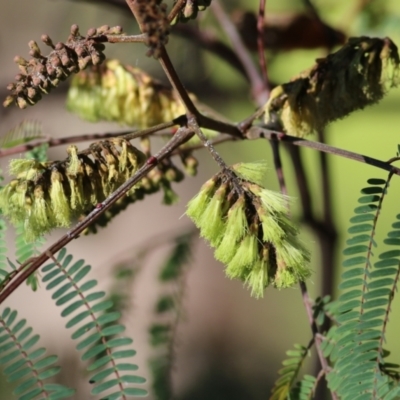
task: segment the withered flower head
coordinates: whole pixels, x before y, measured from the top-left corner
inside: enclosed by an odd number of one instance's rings
[[[6,107],[14,103],[20,108],[25,108],[29,105],[33,105],[40,100],[43,94],[48,94],[50,90],[58,86],[60,82],[65,80],[71,75],[85,69],[89,66],[101,64],[105,59],[103,52],[105,48],[103,43],[104,35],[122,34],[122,28],[118,26],[112,28],[105,26],[95,29],[90,29],[86,36],[82,36],[77,25],[72,25],[70,35],[65,43],[59,42],[54,45],[53,42],[48,35],[42,35],[41,39],[43,43],[52,48],[51,52],[47,55],[42,54],[40,49],[36,42],[33,41],[29,42],[31,60],[27,60],[17,55],[14,60],[18,65],[20,72],[16,77],[16,82],[8,85],[7,88],[11,93],[2,104]]]
[[[150,56],[159,57],[160,50],[168,41],[170,26],[167,13],[167,5],[160,0],[138,0],[136,5],[143,33],[147,33],[147,38],[146,45],[150,48],[146,55]]]
[[[318,59],[315,65],[309,70],[304,72],[290,82],[276,87],[271,93],[270,99],[265,106],[265,123],[273,129],[282,129],[288,134],[301,137],[323,129],[328,123],[346,116],[352,112],[373,104],[379,102],[390,87],[397,86],[399,79],[399,67],[400,61],[397,46],[388,38],[376,38],[360,37],[350,39],[341,49],[325,58]]]

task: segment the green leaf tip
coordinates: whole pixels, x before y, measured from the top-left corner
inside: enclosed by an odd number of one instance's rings
[[[226,265],[226,274],[229,278],[242,280],[250,289],[253,297],[263,297],[264,289],[269,285],[279,288],[289,287],[309,277],[311,273],[309,267],[310,255],[298,238],[298,231],[287,215],[287,206],[289,199],[285,196],[266,189],[256,182],[260,182],[264,179],[266,164],[262,163],[238,164],[228,171],[222,171],[204,184],[199,192],[188,204],[186,213],[200,230],[200,235],[206,239],[215,250],[215,258]],[[256,166],[262,169],[257,171]]]

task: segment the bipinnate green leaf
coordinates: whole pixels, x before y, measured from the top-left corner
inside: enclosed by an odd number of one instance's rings
[[[287,352],[288,358],[282,362],[283,367],[278,371],[279,377],[275,383],[271,393],[270,400],[286,400],[290,395],[292,388],[294,385],[300,370],[308,354],[308,350],[306,347],[299,345],[294,345],[295,349]]]
[[[128,337],[119,337],[125,330],[124,326],[118,323],[120,313],[113,311],[109,311],[113,305],[112,301],[106,299],[106,293],[102,291],[93,291],[98,283],[94,280],[85,280],[90,273],[91,267],[82,260],[74,261],[72,255],[67,255],[66,250],[62,249],[59,253],[56,261],[47,265],[42,268],[43,275],[42,280],[47,284],[46,289],[54,291],[52,298],[56,300],[56,305],[62,307],[61,315],[68,319],[67,328],[75,327],[72,338],[79,341],[76,346],[77,351],[83,351],[81,359],[90,362],[87,369],[92,373],[89,381],[93,384],[92,395],[101,395],[103,399],[120,398],[132,396],[146,396],[146,390],[130,386],[144,383],[145,379],[130,372],[137,370],[137,366],[128,362],[119,362],[118,360],[132,357],[136,352],[125,347],[131,345],[132,339]],[[114,390],[113,394],[109,394],[110,390]]]
[[[5,308],[0,317],[0,367],[3,367],[3,372],[9,382],[19,381],[14,391],[19,400],[28,400],[36,398],[40,395],[47,399],[62,399],[71,397],[76,391],[62,385],[55,385],[47,383],[48,379],[53,377],[59,373],[61,368],[55,365],[58,359],[56,355],[49,356],[45,356],[46,351],[44,348],[32,349],[39,340],[39,335],[33,334],[33,329],[29,327],[25,329],[26,319],[17,320],[17,311],[11,311],[10,308]]]
[[[375,255],[377,244],[374,239],[377,224],[384,199],[387,194],[389,180],[369,179],[369,186],[361,190],[362,195],[358,201],[364,205],[355,209],[355,216],[350,219],[349,233],[355,235],[346,242],[348,246],[343,250],[345,271],[342,273],[339,288],[342,292],[335,307],[331,311],[339,326],[335,326],[330,329],[322,346],[324,353],[335,365],[327,377],[330,389],[342,400],[365,399],[380,399],[395,398],[398,384],[397,379],[399,367],[395,364],[390,364],[385,361],[387,354],[383,347],[390,310],[399,277],[400,255],[400,243],[397,239],[400,235],[400,226],[396,221],[384,242],[392,248]],[[382,393],[377,398],[374,393]]]

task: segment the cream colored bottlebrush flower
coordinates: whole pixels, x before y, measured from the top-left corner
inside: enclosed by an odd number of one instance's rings
[[[229,173],[221,172],[205,183],[198,194],[187,204],[187,214],[200,230],[200,234],[215,248],[215,258],[225,264],[227,277],[241,279],[251,290],[253,296],[262,297],[265,288],[270,284],[278,288],[289,287],[307,278],[311,272],[309,268],[310,254],[298,239],[298,231],[287,216],[287,206],[288,198],[261,186],[267,168],[264,162],[234,165]]]

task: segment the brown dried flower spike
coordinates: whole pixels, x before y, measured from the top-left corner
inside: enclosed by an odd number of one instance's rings
[[[105,47],[103,43],[107,41],[105,35],[122,34],[122,28],[118,26],[111,28],[108,26],[103,26],[97,29],[89,29],[85,37],[80,35],[78,25],[72,25],[70,35],[65,43],[60,42],[54,45],[52,41],[48,35],[42,35],[41,39],[43,43],[52,48],[52,50],[48,56],[44,56],[36,42],[32,41],[29,42],[30,51],[29,53],[32,58],[29,61],[17,55],[14,60],[18,65],[20,72],[15,78],[16,82],[8,84],[7,89],[12,92],[5,100],[3,104],[6,107],[13,103],[17,104],[19,108],[25,108],[29,105],[33,105],[41,99],[42,94],[48,94],[51,89],[58,86],[60,82],[66,79],[72,74],[84,69],[89,66],[101,64],[105,58],[103,51]]]
[[[271,92],[271,96],[265,107],[265,123],[273,129],[282,129],[288,134],[301,137],[322,129],[330,122],[347,116],[349,113],[380,101],[389,88],[397,85],[400,60],[397,47],[389,38],[382,39],[376,38],[361,37],[350,39],[341,49],[325,58],[317,59],[317,63],[309,70],[294,78],[291,82],[278,86]]]

